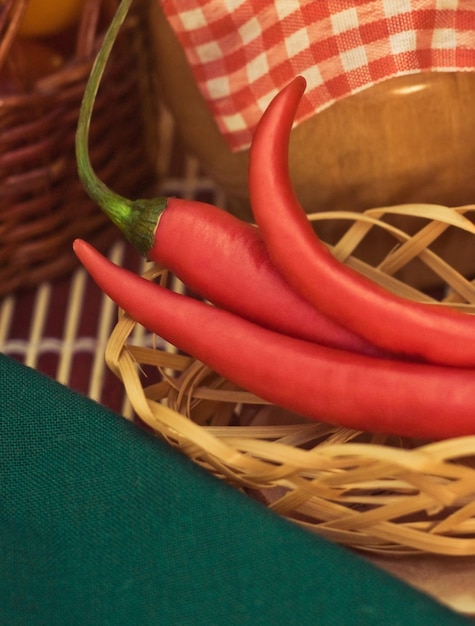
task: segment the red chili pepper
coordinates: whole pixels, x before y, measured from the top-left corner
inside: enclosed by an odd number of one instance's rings
[[[406,300],[393,294],[367,279],[338,261],[316,235],[292,188],[288,165],[288,147],[292,123],[306,84],[304,78],[298,77],[277,95],[263,115],[254,135],[250,152],[249,181],[250,198],[255,219],[260,229],[272,262],[293,288],[318,309],[341,324],[375,344],[389,351],[423,359],[435,363],[470,367],[475,365],[475,318],[458,311]]]
[[[228,312],[188,297],[170,291],[112,263],[84,241],[76,240],[73,249],[98,286],[134,319],[150,330],[206,364],[227,379],[269,401],[307,417],[359,430],[389,433],[411,437],[436,439],[475,434],[475,414],[473,407],[475,372],[471,370],[377,358],[333,349],[270,331]]]
[[[270,329],[296,337],[343,349],[372,354],[379,352],[374,346],[324,315],[291,289],[272,264],[259,231],[253,226],[212,205],[171,198],[158,223],[153,247],[148,253],[149,258],[169,269],[197,294],[217,305]]]
[[[259,232],[255,227],[212,205],[175,198],[159,198],[148,200],[130,201],[102,188],[95,198],[103,210],[119,227],[130,242],[147,258],[165,267],[176,275],[192,291],[216,305],[234,312],[266,327],[291,335],[342,349],[371,354],[382,353],[378,348],[317,310],[291,288],[273,266]],[[92,186],[85,180],[86,189]]]
[[[381,352],[368,342],[317,311],[291,289],[271,264],[259,233],[255,228],[224,211],[208,204],[177,199],[161,198],[130,200],[117,195],[98,179],[92,167],[87,149],[89,125],[95,98],[102,73],[116,34],[131,2],[121,4],[96,60],[87,85],[80,112],[76,143],[76,150],[80,177],[87,192],[144,256],[168,268],[192,290],[217,305],[235,312],[255,322],[284,333],[344,349],[372,353]]]

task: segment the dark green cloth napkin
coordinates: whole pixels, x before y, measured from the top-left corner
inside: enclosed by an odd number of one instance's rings
[[[363,625],[460,624],[470,622],[386,574],[348,550],[321,539],[274,515],[262,506],[207,473],[167,445],[104,408],[10,358],[0,355],[1,484],[0,625],[44,626],[255,625]]]

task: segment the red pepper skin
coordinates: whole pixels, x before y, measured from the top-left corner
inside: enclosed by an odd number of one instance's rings
[[[130,200],[115,194],[96,177],[87,161],[83,162],[84,183],[90,195],[142,255],[170,270],[197,294],[215,304],[277,331],[347,350],[377,355],[383,352],[369,342],[318,311],[292,289],[272,265],[257,228],[214,206],[205,203],[175,198],[157,198]],[[88,156],[80,151],[79,154],[84,161]]]
[[[292,287],[318,309],[341,324],[374,344],[391,352],[435,363],[458,366],[475,367],[475,317],[458,311],[410,301],[392,294],[338,261],[316,235],[294,193],[288,169],[288,147],[292,123],[306,84],[302,77],[298,77],[277,95],[263,115],[254,135],[250,151],[249,188],[252,209],[272,262]]]
[[[316,311],[302,298],[294,293],[271,265],[255,229],[217,208],[202,203],[163,197],[131,200],[123,197],[108,188],[98,177],[94,171],[88,150],[88,135],[94,103],[101,79],[114,42],[130,6],[130,0],[122,1],[111,23],[90,73],[81,106],[76,136],[76,154],[79,176],[85,190],[142,255],[165,266],[178,276],[190,289],[219,306],[225,307],[268,327],[284,332],[344,349],[373,353],[379,351],[372,344]]]
[[[212,205],[171,198],[159,219],[153,246],[148,254],[149,258],[170,270],[194,292],[214,304],[270,329],[296,337],[338,348],[371,354],[382,353],[375,346],[321,313],[293,290],[289,286],[272,264],[261,236],[257,228]]]
[[[150,330],[206,364],[227,379],[269,401],[307,417],[355,429],[427,439],[438,439],[475,434],[475,412],[473,408],[475,374],[473,370],[391,360],[345,352],[277,333],[256,325],[229,312],[168,290],[112,263],[84,241],[76,240],[73,249],[98,286],[135,320]]]

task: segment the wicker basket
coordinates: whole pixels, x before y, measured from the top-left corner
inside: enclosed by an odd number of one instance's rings
[[[135,345],[131,336],[136,323],[122,313],[110,338],[106,355],[109,366],[122,381],[139,421],[210,472],[249,493],[283,516],[334,541],[364,550],[391,554],[421,552],[449,555],[475,555],[475,436],[436,442],[417,441],[354,431],[306,420],[269,404],[224,380],[201,363],[185,355],[164,348],[160,342],[151,347]],[[337,257],[386,287],[409,298],[430,302],[439,301],[475,314],[475,286],[430,249],[432,243],[454,228],[466,229],[467,243],[473,246],[474,228],[470,219],[475,206],[452,208],[430,205],[407,205],[358,213],[326,213],[311,215],[313,221],[348,219],[351,225],[332,251]],[[412,263],[422,263],[438,276],[444,287],[439,293],[425,294],[397,279],[396,273]],[[389,236],[387,254],[376,267],[363,264],[357,257],[357,247],[370,240],[382,228]],[[414,217],[415,231],[411,236],[391,225],[392,218],[399,215]],[[155,267],[145,274],[149,278],[170,279],[163,269]]]
[[[57,37],[52,43],[65,45],[65,62],[55,71],[37,81],[27,89],[2,95],[0,103],[0,296],[67,274],[78,263],[71,251],[71,242],[76,236],[85,237],[104,250],[118,236],[118,232],[87,196],[78,180],[74,143],[80,104],[89,73],[106,28],[116,9],[116,0],[86,0],[80,22],[73,32]],[[156,174],[153,159],[157,134],[153,72],[146,26],[146,1],[137,0],[114,48],[96,103],[91,127],[90,144],[91,159],[100,178],[116,191],[126,195],[147,195],[154,187]],[[26,4],[26,0],[6,0],[0,14],[0,69],[7,62],[9,51],[18,36],[16,32]]]

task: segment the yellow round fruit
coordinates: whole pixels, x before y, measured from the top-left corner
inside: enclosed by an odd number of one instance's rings
[[[84,0],[29,0],[26,11],[19,28],[18,34],[22,36],[30,36],[34,37],[49,36],[58,34],[70,27],[79,19],[84,2]]]

